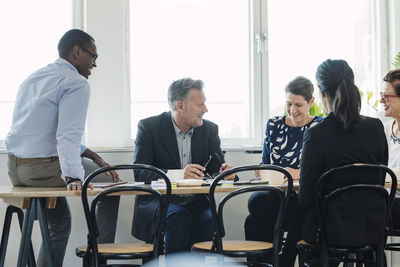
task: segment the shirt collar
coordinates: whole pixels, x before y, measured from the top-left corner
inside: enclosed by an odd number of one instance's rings
[[[64,65],[68,67],[69,69],[73,70],[78,73],[79,73],[75,66],[74,66],[68,61],[62,58],[58,58],[55,62],[57,64]]]
[[[185,134],[183,131],[179,129],[177,125],[175,123],[171,115],[171,120],[173,124],[176,136],[181,135],[185,135]],[[186,135],[192,135],[194,130],[194,128],[191,128],[186,134]]]

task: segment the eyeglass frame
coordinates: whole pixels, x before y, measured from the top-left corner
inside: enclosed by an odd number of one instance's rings
[[[383,92],[380,92],[381,101],[382,100],[385,102],[387,102],[389,97],[400,97],[399,95],[395,94],[387,94]]]
[[[96,62],[97,57],[98,59],[98,54],[90,51],[85,48],[81,47],[81,49],[91,55],[91,56],[94,62],[95,60]]]

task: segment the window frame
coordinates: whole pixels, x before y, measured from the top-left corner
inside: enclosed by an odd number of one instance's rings
[[[134,140],[130,136],[131,123],[130,112],[130,87],[129,16],[130,0],[114,1],[80,0],[71,0],[73,4],[73,27],[85,30],[95,37],[99,53],[98,66],[89,80],[92,88],[86,128],[83,142],[89,147],[101,149],[130,148],[134,146]],[[251,132],[253,137],[244,139],[226,138],[221,139],[223,148],[245,150],[252,148],[261,148],[264,136],[265,124],[270,116],[268,75],[269,71],[268,62],[269,53],[268,48],[268,0],[249,0],[252,30],[248,40],[252,42],[251,49],[253,56],[249,69],[252,75],[250,95],[251,115],[253,119]],[[380,91],[380,79],[391,67],[391,60],[400,49],[400,34],[396,35],[398,31],[400,18],[395,16],[397,10],[400,10],[400,4],[394,0],[386,0],[382,1],[372,0],[375,4],[376,20],[374,24],[376,28],[376,35],[375,44],[377,71],[377,91]],[[256,34],[265,35],[261,44],[262,53],[257,52]],[[0,138],[0,149],[5,147],[5,140]]]

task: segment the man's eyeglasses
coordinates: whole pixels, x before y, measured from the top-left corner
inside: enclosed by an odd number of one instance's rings
[[[381,100],[384,100],[382,101],[387,102],[390,96],[391,97],[399,97],[398,95],[392,94],[387,94],[383,92],[380,92]]]
[[[81,48],[82,50],[88,53],[92,56],[93,61],[96,61],[97,57],[98,59],[98,54],[96,53],[94,53],[82,47]]]

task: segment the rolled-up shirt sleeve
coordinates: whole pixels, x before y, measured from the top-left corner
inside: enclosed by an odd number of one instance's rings
[[[86,145],[80,144],[81,149],[80,150],[80,155],[82,155],[85,151],[86,150],[89,148],[85,146]]]
[[[81,155],[86,148],[81,143],[82,136],[84,131],[88,106],[90,94],[90,87],[88,83],[84,81],[74,84],[65,89],[59,100],[58,119],[58,124],[56,137],[57,141],[57,150],[63,177],[64,181],[66,176],[79,179],[84,180],[84,170],[81,163]]]

